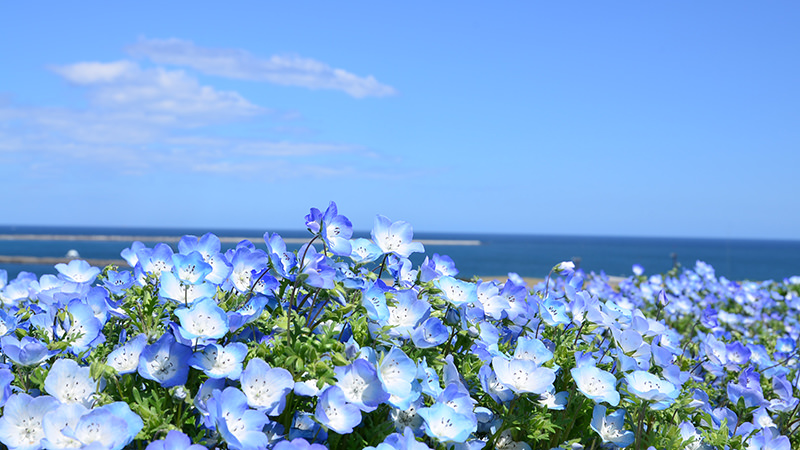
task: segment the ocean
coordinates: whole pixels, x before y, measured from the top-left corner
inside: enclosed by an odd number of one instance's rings
[[[502,278],[512,271],[524,277],[544,278],[553,266],[562,261],[574,261],[587,272],[605,273],[612,276],[629,276],[633,264],[643,265],[646,274],[662,273],[673,267],[674,261],[690,269],[698,259],[712,265],[718,275],[734,280],[779,280],[800,274],[800,241],[620,237],[430,233],[416,232],[414,238],[425,243],[426,255],[440,254],[451,256],[460,272],[459,277],[485,276]],[[196,229],[0,226],[0,259],[10,256],[63,258],[69,250],[76,250],[82,259],[120,259],[120,252],[132,243],[124,240],[88,240],[101,236],[151,236],[172,238],[162,241],[177,249],[177,240],[184,234],[200,235],[210,231],[221,237],[249,237],[259,248],[264,248],[263,230],[202,230]],[[27,271],[37,274],[56,273],[52,262],[45,264],[1,262],[0,268],[7,271],[9,280],[15,278],[20,271]],[[268,230],[294,242],[309,238],[309,233],[305,231]],[[416,266],[421,263],[425,255],[415,254],[411,258]],[[368,232],[356,232],[354,237],[370,237]],[[40,240],[41,235],[56,235],[53,240]],[[223,250],[235,246],[235,242],[223,243]],[[288,245],[289,249],[299,249],[299,242]],[[74,235],[85,236],[86,240],[74,240]],[[149,247],[161,241],[144,241]]]

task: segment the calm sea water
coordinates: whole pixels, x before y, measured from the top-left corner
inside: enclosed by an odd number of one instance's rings
[[[545,277],[552,266],[561,261],[579,260],[579,266],[585,270],[623,276],[631,275],[632,264],[641,264],[648,274],[661,273],[672,268],[674,257],[682,266],[693,267],[697,260],[705,261],[715,267],[717,275],[736,280],[778,280],[800,274],[800,241],[662,238],[592,237],[430,233],[415,233],[416,239],[479,240],[481,245],[426,245],[426,255],[437,253],[450,256],[455,262],[461,276],[504,276],[510,272],[529,277]],[[82,258],[118,259],[121,252],[131,242],[0,240],[0,255],[55,257],[63,256],[71,249],[77,250]],[[263,230],[221,230],[133,228],[45,227],[22,227],[0,226],[0,234],[57,234],[175,236],[175,240],[167,243],[176,248],[177,238],[185,234],[201,235],[210,230],[219,236],[240,236],[258,238],[252,242],[264,249]],[[0,269],[6,269],[11,280],[22,270],[38,274],[57,273],[52,265],[22,264],[0,264]],[[269,230],[287,238],[308,238],[308,232]],[[424,255],[411,255],[415,265],[421,263]],[[235,244],[223,244],[223,249],[235,246]],[[299,245],[289,245],[290,249],[299,249]],[[355,235],[368,237],[368,232]],[[155,242],[146,242],[149,247]]]

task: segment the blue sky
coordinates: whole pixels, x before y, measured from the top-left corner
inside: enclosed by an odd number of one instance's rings
[[[322,209],[333,199],[358,230],[369,230],[376,213],[411,222],[417,231],[800,239],[799,169],[800,165],[800,7],[797,2],[693,1],[655,2],[308,2],[237,2],[232,6],[208,2],[142,2],[123,5],[98,2],[32,4],[14,1],[0,6],[0,174],[5,192],[1,224],[29,224],[264,229],[299,229],[310,206]]]

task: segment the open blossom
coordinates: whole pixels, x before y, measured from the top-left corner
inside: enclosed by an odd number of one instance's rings
[[[620,399],[620,395],[616,388],[616,377],[610,373],[600,369],[590,363],[571,369],[571,374],[580,392],[587,397],[597,402],[606,402],[612,406],[618,406]]]

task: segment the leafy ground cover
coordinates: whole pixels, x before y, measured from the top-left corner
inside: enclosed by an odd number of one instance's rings
[[[215,235],[183,236],[175,250],[164,243],[149,248],[137,241],[121,253],[133,269],[92,267],[81,259],[56,265],[56,275],[22,273],[10,282],[0,270],[0,344],[3,356],[0,372],[0,442],[10,449],[122,448],[339,449],[594,449],[623,447],[639,449],[799,449],[797,383],[800,279],[737,282],[715,276],[713,268],[699,260],[695,266],[652,275],[635,265],[632,276],[613,286],[603,274],[583,273],[568,262],[557,263],[547,280],[530,286],[514,273],[504,280],[462,280],[452,259],[435,253],[413,268],[408,256],[424,250],[408,223],[376,216],[370,239],[352,239],[352,223],[332,203],[324,212],[313,207],[305,218],[310,243],[290,253],[279,235],[266,233],[263,242],[244,241],[224,253]]]

